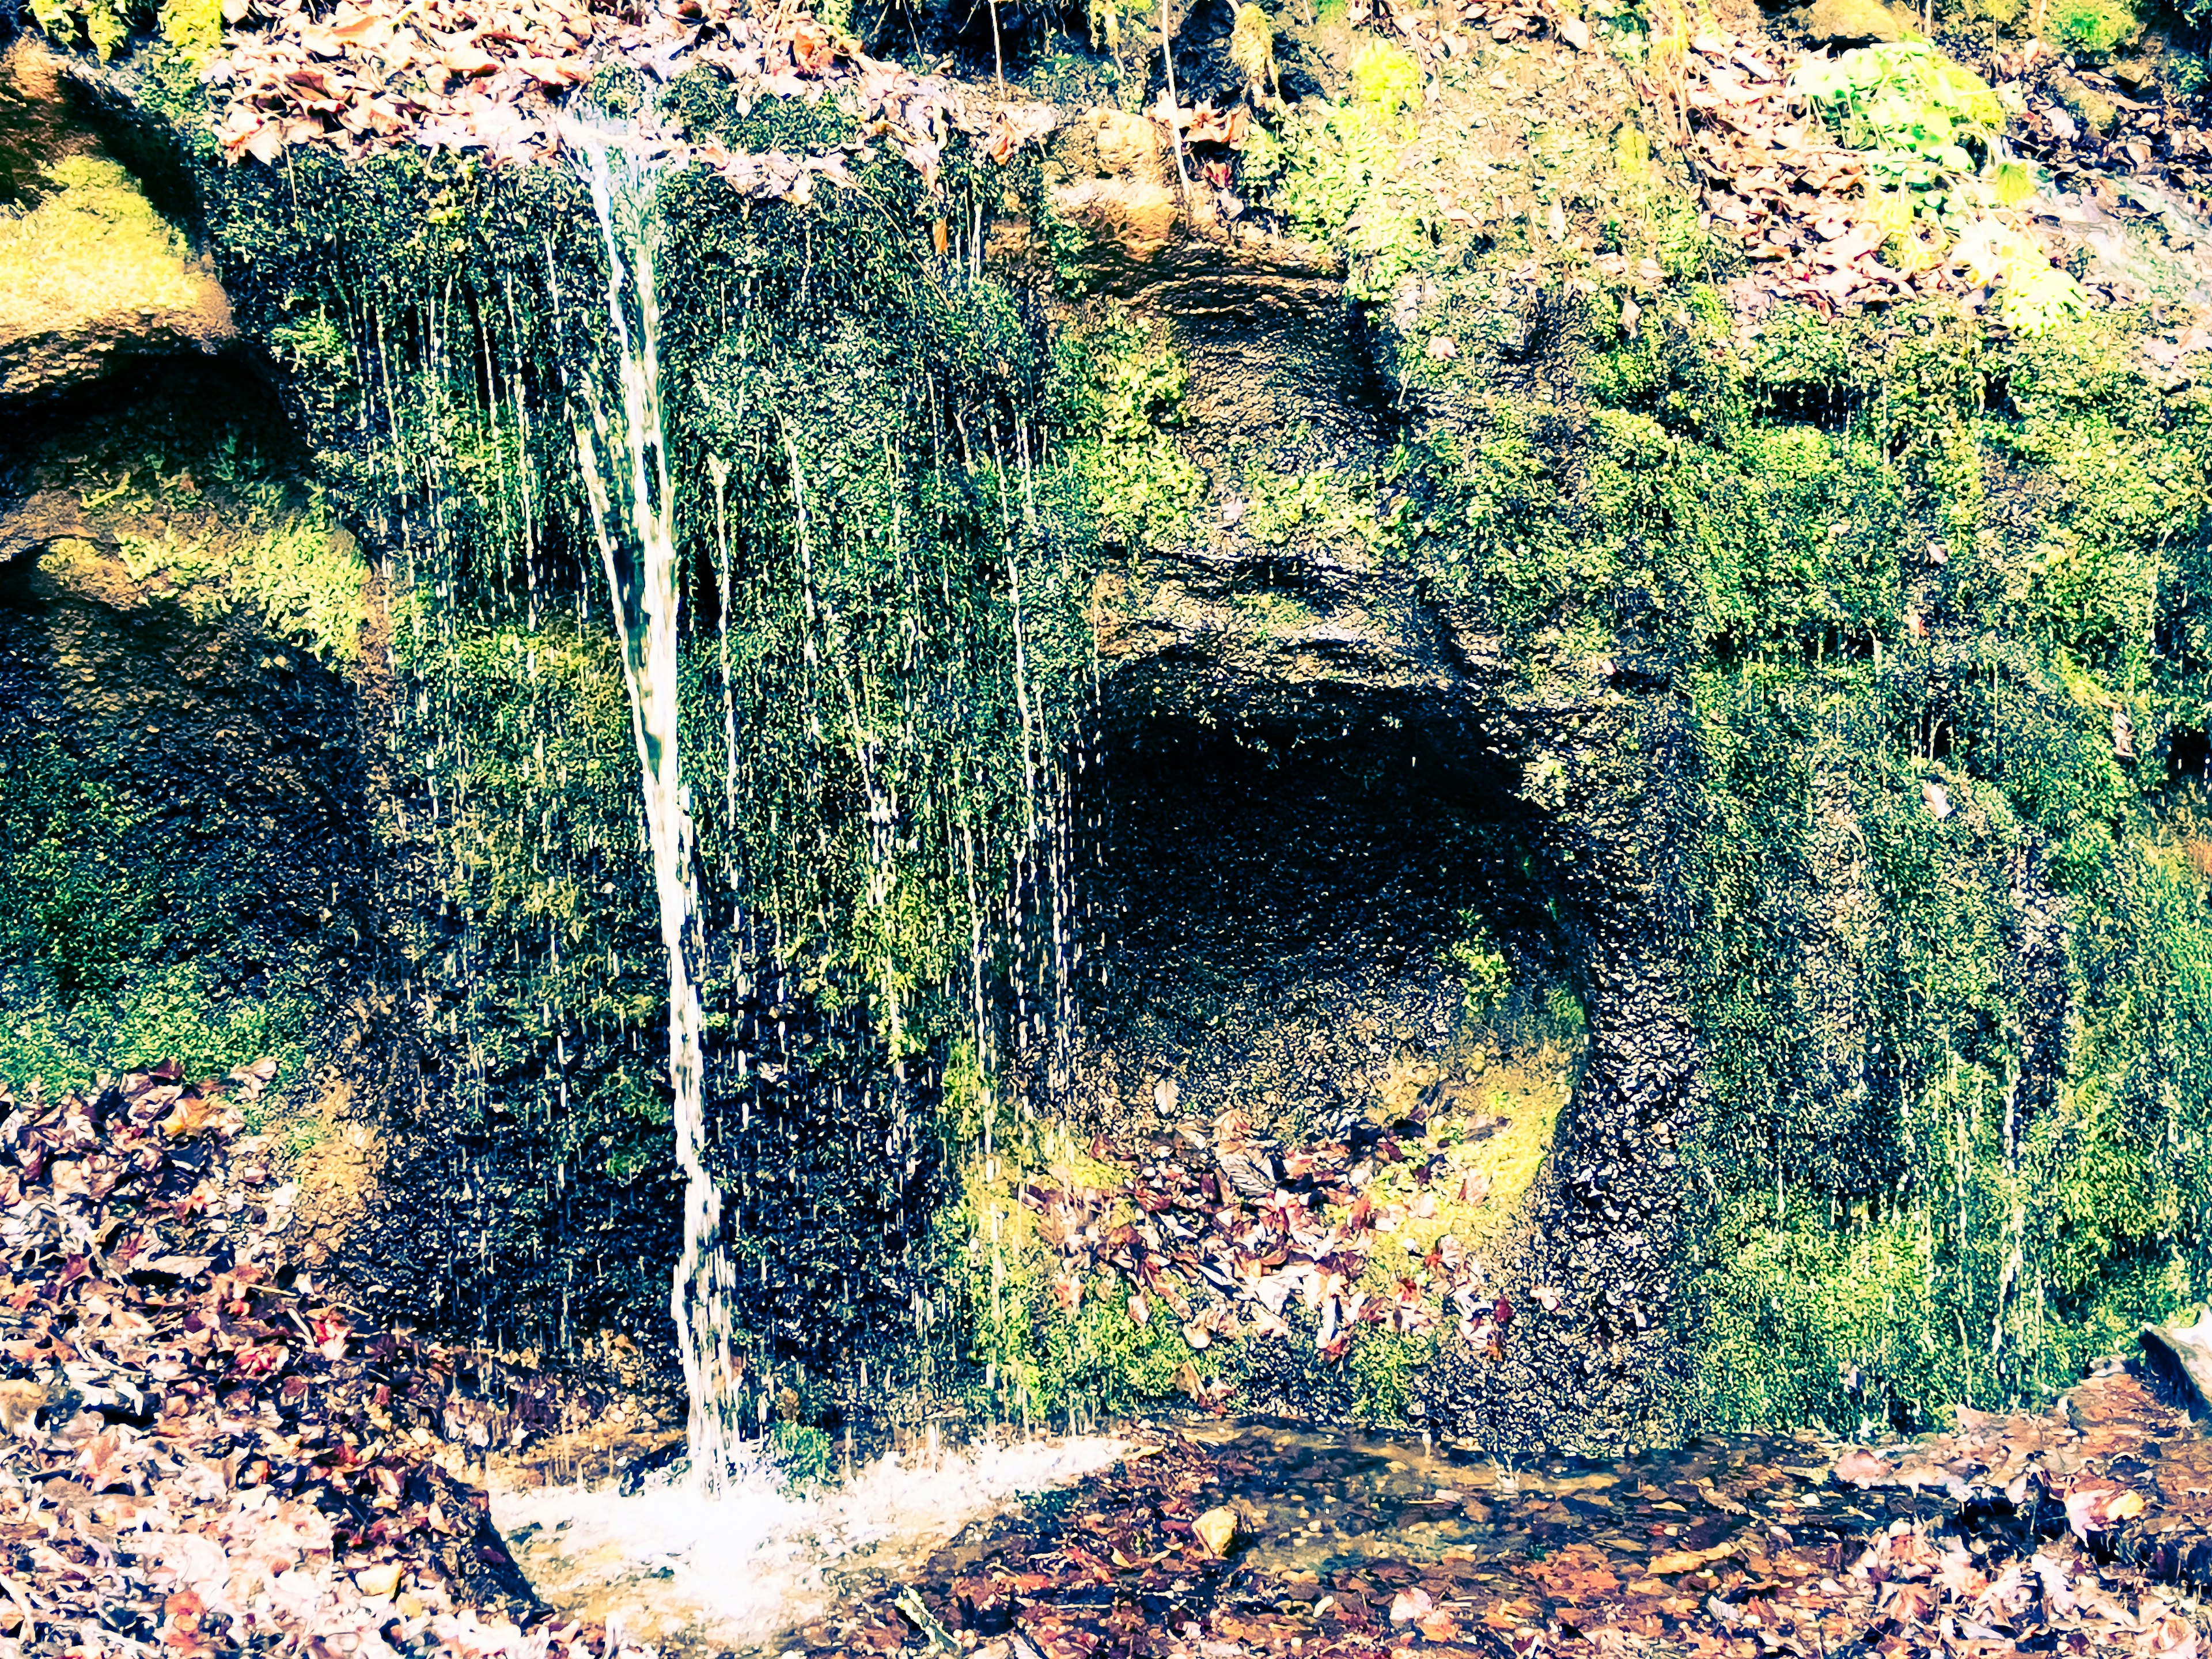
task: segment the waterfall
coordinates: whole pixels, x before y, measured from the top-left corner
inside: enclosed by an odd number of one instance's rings
[[[659,389],[659,316],[653,259],[659,234],[656,170],[623,149],[619,137],[574,131],[607,254],[607,307],[620,406],[611,410],[601,388],[583,378],[575,445],[621,642],[663,945],[668,964],[668,1048],[677,1155],[685,1184],[682,1247],[669,1298],[688,1397],[687,1430],[693,1483],[711,1492],[726,1481],[735,1434],[729,1265],[720,1246],[721,1195],[705,1163],[703,1012],[696,970],[704,960],[704,939],[693,870],[694,825],[678,756],[680,570]]]

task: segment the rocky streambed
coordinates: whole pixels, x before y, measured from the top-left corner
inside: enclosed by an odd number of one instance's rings
[[[134,1075],[88,1096],[0,1097],[0,1304],[9,1311],[0,1466],[0,1638],[12,1654],[601,1655],[629,1653],[975,1654],[991,1659],[1443,1653],[2193,1653],[2206,1635],[2197,1594],[2212,1575],[2212,1443],[2154,1386],[2117,1361],[2043,1414],[1960,1413],[1948,1434],[1850,1445],[1814,1435],[1731,1437],[1613,1459],[1498,1457],[1463,1443],[1345,1435],[1203,1417],[1116,1425],[1117,1439],[868,1448],[840,1474],[764,1455],[738,1489],[714,1501],[690,1496],[635,1453],[664,1434],[654,1407],[597,1378],[371,1325],[286,1254],[292,1195],[248,1127],[267,1077],[255,1070],[195,1084],[172,1070]]]

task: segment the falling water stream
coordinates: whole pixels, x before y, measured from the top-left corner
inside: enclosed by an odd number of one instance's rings
[[[705,1160],[703,1009],[699,980],[706,945],[694,873],[695,827],[679,755],[680,566],[659,380],[658,167],[631,137],[604,124],[569,128],[606,251],[611,373],[573,386],[575,447],[618,631],[667,973],[669,1064],[677,1155],[684,1179],[682,1247],[669,1297],[688,1396],[686,1465],[628,1492],[579,1486],[504,1489],[496,1511],[537,1587],[568,1611],[603,1619],[626,1639],[756,1646],[822,1613],[855,1573],[884,1573],[921,1558],[969,1521],[1024,1496],[1106,1468],[1125,1453],[1123,1443],[1104,1436],[981,1442],[957,1449],[927,1443],[878,1460],[826,1492],[794,1492],[772,1462],[741,1447],[732,1303],[736,1283],[720,1238],[722,1199]],[[726,472],[715,468],[718,574],[730,592]],[[734,791],[734,716],[725,712]]]
[[[705,1164],[703,1013],[695,969],[703,957],[693,873],[694,827],[679,756],[679,565],[659,385],[659,311],[655,286],[657,171],[612,137],[585,131],[581,151],[608,260],[607,307],[620,398],[617,410],[586,380],[575,442],[617,623],[638,757],[661,936],[668,963],[668,1048],[677,1155],[684,1179],[682,1249],[672,1282],[670,1304],[688,1397],[687,1434],[692,1480],[711,1495],[726,1481],[733,1444],[729,1264],[720,1247],[720,1194]]]

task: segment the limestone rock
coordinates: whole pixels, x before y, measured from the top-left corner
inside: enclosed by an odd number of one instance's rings
[[[1814,42],[1854,46],[1873,41],[1895,41],[1918,32],[1914,20],[1878,0],[1816,0],[1795,15],[1797,24]]]
[[[1193,1524],[1194,1529],[1211,1554],[1217,1558],[1224,1557],[1237,1536],[1239,1525],[1237,1515],[1233,1509],[1223,1506],[1211,1509],[1200,1515]]]
[[[2100,137],[2109,136],[2119,120],[2121,108],[2112,97],[2093,88],[2075,76],[2060,71],[2052,74],[2048,83],[2057,101],[2085,127]]]
[[[1103,106],[1093,112],[1095,149],[1100,170],[1109,174],[1126,174],[1157,181],[1164,150],[1158,127],[1150,118]]]
[[[236,337],[228,303],[221,286],[119,164],[95,153],[65,156],[45,167],[46,194],[28,211],[0,218],[0,399],[22,399],[98,379],[118,362],[130,358],[216,351]]]
[[[35,1419],[38,1413],[48,1404],[46,1389],[37,1382],[27,1380],[0,1381],[0,1431],[14,1437],[27,1439],[36,1438]]]
[[[2146,1353],[2154,1366],[2177,1388],[2185,1383],[2197,1409],[2212,1406],[2212,1310],[2200,1310],[2194,1322],[2142,1326],[2140,1337]]]
[[[1055,205],[1061,216],[1103,238],[1118,243],[1128,258],[1146,261],[1168,246],[1181,216],[1175,194],[1162,183],[1119,176],[1109,179],[1085,181],[1055,191]]]

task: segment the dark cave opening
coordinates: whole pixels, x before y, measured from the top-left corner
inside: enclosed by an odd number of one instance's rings
[[[1286,1139],[1333,1134],[1434,1081],[1474,1040],[1496,1054],[1536,1048],[1579,1027],[1574,951],[1549,884],[1534,811],[1513,791],[1514,773],[1486,757],[1471,763],[1451,733],[1383,718],[1347,722],[1324,740],[1297,732],[1225,733],[1182,723],[1144,726],[1115,747],[1091,802],[1091,864],[1083,884],[1100,963],[1085,980],[1077,1114],[1100,1126],[1146,1127],[1234,1111]]]

